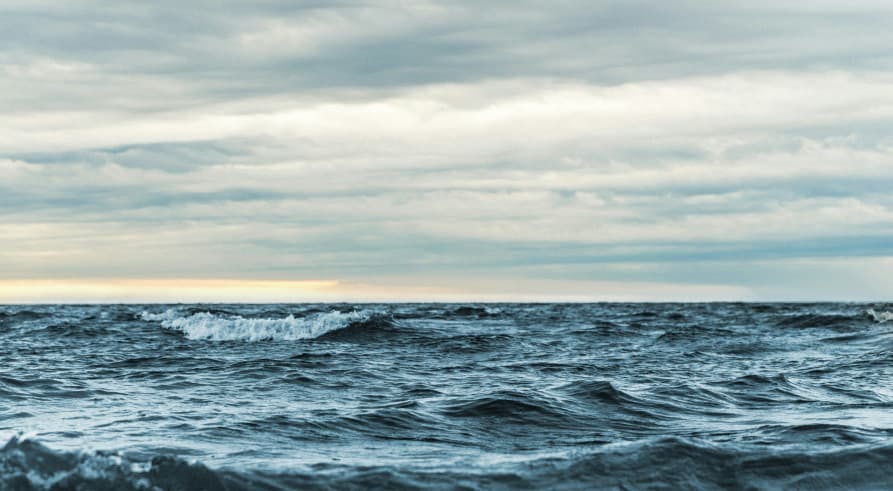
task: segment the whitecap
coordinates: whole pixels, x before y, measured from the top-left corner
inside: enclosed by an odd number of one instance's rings
[[[162,313],[151,313],[146,311],[142,312],[140,316],[142,320],[149,321],[171,321],[181,316],[175,309],[168,309]]]
[[[878,312],[873,309],[869,309],[865,312],[877,322],[880,323],[884,323],[888,321],[893,321],[893,312],[889,311],[882,311]]]
[[[368,311],[354,311],[345,313],[337,311],[315,314],[299,318],[290,315],[284,318],[247,318],[240,316],[220,316],[205,312],[183,317],[172,308],[159,314],[145,312],[140,316],[143,320],[160,322],[163,327],[184,333],[188,339],[195,340],[227,341],[234,340],[252,341],[271,340],[297,340],[317,338],[327,333],[348,327],[354,323],[368,320],[372,314]]]

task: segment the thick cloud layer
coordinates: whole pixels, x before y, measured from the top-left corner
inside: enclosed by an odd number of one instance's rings
[[[4,2],[0,7],[0,224],[0,271],[4,280],[71,278],[214,278],[264,280],[334,280],[376,292],[376,298],[437,297],[437,292],[494,298],[602,298],[881,299],[893,295],[893,194],[893,55],[893,5],[879,1],[717,2],[678,2],[369,2],[97,2]]]

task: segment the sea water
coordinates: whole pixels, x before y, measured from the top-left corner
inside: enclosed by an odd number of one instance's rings
[[[0,306],[0,489],[650,489],[746,489],[893,488],[893,321],[884,304],[706,304],[425,304]]]

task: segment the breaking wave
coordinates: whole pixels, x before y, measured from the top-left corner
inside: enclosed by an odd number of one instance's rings
[[[893,321],[893,312],[889,311],[882,311],[878,312],[873,309],[869,309],[865,312],[877,322],[880,323],[884,323],[888,321]]]
[[[236,315],[225,316],[204,312],[183,316],[172,308],[160,314],[144,312],[140,316],[142,320],[160,322],[163,327],[182,332],[189,340],[229,341],[237,340],[246,341],[279,340],[289,341],[318,338],[328,333],[349,327],[354,324],[369,321],[373,314],[368,311],[354,311],[346,313],[335,311],[312,314],[305,317],[297,318],[292,315],[282,318],[247,318]]]

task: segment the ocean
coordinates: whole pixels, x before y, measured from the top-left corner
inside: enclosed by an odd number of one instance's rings
[[[649,303],[645,304],[393,304],[0,306],[0,490],[491,489],[893,489],[893,321],[884,304]]]

